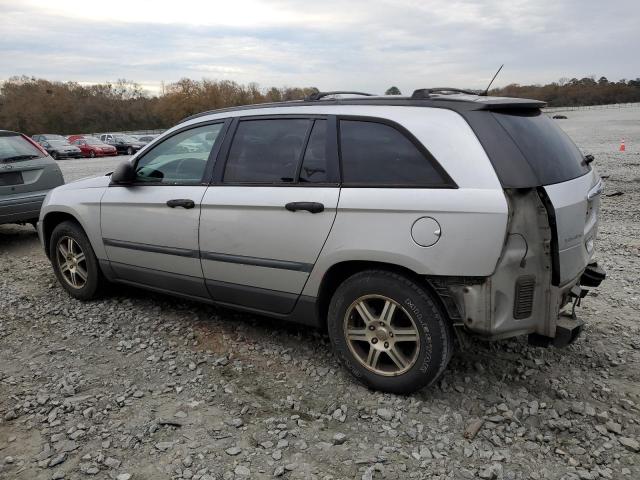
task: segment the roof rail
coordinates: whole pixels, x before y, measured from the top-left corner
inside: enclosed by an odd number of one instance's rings
[[[362,92],[354,91],[330,91],[326,92],[317,92],[309,95],[303,100],[308,101],[316,101],[328,96],[340,94],[345,94],[365,96],[375,96],[374,94]]]
[[[444,93],[448,92],[453,93],[460,93],[472,95],[478,95],[478,92],[467,90],[455,88],[447,87],[438,87],[436,88],[428,88],[418,89],[413,92],[411,99],[426,99],[430,98],[430,94],[435,93]]]

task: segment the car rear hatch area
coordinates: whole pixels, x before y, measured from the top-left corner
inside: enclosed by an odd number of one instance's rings
[[[560,287],[573,281],[592,261],[602,186],[602,182],[578,148],[556,123],[536,106],[524,108],[517,104],[513,106],[496,106],[465,113],[466,117],[486,151],[502,184],[505,189],[536,189],[546,207],[554,237],[552,243],[553,265],[552,284]]]
[[[19,133],[4,131],[0,131],[0,223],[20,222],[37,219],[42,201],[49,190],[64,183],[62,175],[55,161],[51,158],[31,141]]]
[[[586,292],[583,287],[596,287],[605,277],[604,271],[594,262],[594,242],[597,230],[602,181],[592,168],[590,162],[554,121],[541,111],[538,104],[525,107],[521,104],[485,106],[463,114],[477,135],[486,152],[507,195],[511,199],[528,192],[536,192],[545,211],[551,236],[549,247],[551,274],[545,281],[535,280],[535,292],[530,292],[525,296],[530,302],[548,299],[546,319],[535,328],[537,332],[548,337],[564,335],[564,317],[558,315],[563,306],[572,301],[577,305]],[[527,214],[530,226],[520,223],[521,234],[535,224],[537,211],[529,204]],[[529,230],[526,249],[531,252],[543,248],[535,243],[535,234]],[[515,328],[519,320],[515,315],[511,320],[506,320],[505,329]],[[570,329],[581,328],[574,316]],[[565,336],[571,340],[576,337],[576,331],[572,330]],[[510,202],[513,208],[522,208],[523,203]],[[516,284],[521,278],[512,278]],[[510,235],[519,233],[510,231]]]
[[[492,112],[493,117],[510,138],[524,158],[530,170],[529,186],[535,186],[546,207],[554,237],[552,244],[553,266],[552,284],[556,286],[563,286],[575,280],[589,264],[593,255],[602,183],[580,151],[569,138],[554,122],[542,112],[530,111],[514,111]]]

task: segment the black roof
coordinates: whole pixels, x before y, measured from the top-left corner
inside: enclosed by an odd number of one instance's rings
[[[382,96],[366,95],[358,93],[362,97],[342,98],[326,98],[322,96],[317,100],[312,96],[301,100],[245,105],[212,110],[192,115],[180,121],[180,123],[207,115],[229,112],[255,109],[320,105],[371,105],[394,106],[413,106],[450,109],[456,111],[491,110],[522,109],[538,109],[544,107],[546,103],[538,100],[506,97],[495,97],[478,95],[470,93],[438,94],[432,94],[421,96],[398,96],[388,95]]]

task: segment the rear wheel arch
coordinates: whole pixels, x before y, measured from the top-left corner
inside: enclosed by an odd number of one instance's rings
[[[356,260],[358,261],[345,261],[332,265],[325,273],[320,284],[318,292],[317,306],[319,318],[322,324],[322,329],[327,329],[327,316],[331,299],[338,287],[342,283],[348,278],[362,271],[369,270],[382,270],[398,274],[408,278],[427,290],[439,301],[442,312],[449,318],[447,307],[445,309],[445,303],[436,290],[432,286],[425,277],[406,267],[395,264],[382,262]]]

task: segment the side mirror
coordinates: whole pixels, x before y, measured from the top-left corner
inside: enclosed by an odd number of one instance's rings
[[[123,161],[115,170],[111,176],[111,184],[120,185],[131,185],[135,181],[136,177],[136,173],[133,165],[128,161]]]

